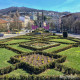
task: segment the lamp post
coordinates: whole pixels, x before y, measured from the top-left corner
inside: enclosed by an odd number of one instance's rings
[[[63,37],[68,37],[68,33],[65,28],[65,26],[63,30],[63,25],[62,18],[68,17],[72,15],[73,14],[67,14],[69,15],[64,15],[60,17],[60,22],[63,34]]]

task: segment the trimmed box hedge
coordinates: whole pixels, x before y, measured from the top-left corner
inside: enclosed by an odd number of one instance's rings
[[[64,65],[62,65],[58,63],[55,64],[56,68],[55,69],[59,71],[63,72],[63,73],[68,75],[73,74],[73,75],[76,74],[80,75],[80,71],[76,70],[72,68],[67,67]]]
[[[9,46],[4,47],[9,50],[13,50],[12,51],[17,53],[18,54],[26,53],[22,51],[11,47]]]
[[[35,48],[35,46],[32,46],[30,45],[34,43],[29,43],[31,44],[19,44],[19,46],[25,48],[33,50],[43,50],[53,47],[59,46],[60,44],[59,43],[48,46],[46,46],[39,48]],[[41,43],[45,43],[46,44],[45,42],[41,42]],[[36,42],[35,41],[35,43],[36,43]]]
[[[56,50],[51,53],[56,53],[69,49],[73,47],[73,45],[69,45],[69,46]]]
[[[41,52],[30,52],[32,53],[27,53],[19,55],[12,57],[11,58],[11,62],[15,63],[19,62],[18,63],[20,62],[21,65],[20,68],[23,68],[25,71],[27,68],[28,72],[38,74],[44,71],[49,68],[55,68],[55,63],[57,62],[58,63],[62,63],[66,60],[66,56],[62,56],[58,55],[50,54],[43,52],[45,53]],[[30,55],[35,53],[36,54],[44,54],[42,55],[52,57],[56,59],[58,59],[49,63],[38,67],[34,66],[33,65],[28,63],[29,62],[25,62],[23,61],[18,59],[20,55],[21,57],[25,56]]]
[[[28,76],[22,75],[18,77],[13,76],[9,77],[11,76],[0,76],[0,79],[3,80],[80,80],[80,76],[74,76],[76,77],[68,76],[40,76],[30,75]]]
[[[20,67],[21,63],[15,63],[17,64],[13,64],[12,66],[5,67],[0,69],[0,75],[2,75],[12,72],[14,70],[18,69]]]

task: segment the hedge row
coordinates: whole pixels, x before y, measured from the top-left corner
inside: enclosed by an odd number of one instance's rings
[[[73,40],[76,38],[68,38],[68,40],[75,41],[76,42],[80,42],[78,38],[78,40]]]
[[[25,34],[24,36],[14,37],[11,39],[30,39],[30,37],[25,37]]]
[[[68,75],[73,74],[73,75],[76,74],[80,75],[80,71],[76,70],[72,68],[70,68],[64,65],[62,65],[58,63],[56,63],[55,66],[56,66],[55,69],[59,71],[63,72],[63,73]]]
[[[18,76],[20,77],[10,76],[2,76],[1,75],[0,80],[80,80],[80,76],[74,77],[68,76],[62,75],[64,76],[41,76],[29,75],[30,76],[22,75]]]
[[[0,69],[0,75],[2,75],[12,72],[14,70],[18,69],[20,65],[20,63],[15,63],[17,64],[12,64],[14,65],[10,66],[3,68]]]
[[[16,54],[20,54],[25,53],[23,51],[13,48],[9,46],[4,47],[9,50],[13,50],[11,51],[18,53]]]
[[[46,70],[46,69],[48,69],[48,68],[55,68],[55,64],[57,62],[57,63],[61,63],[64,62],[66,60],[66,57],[65,56],[56,55],[52,57],[58,58],[57,57],[59,57],[57,60],[53,61],[45,65],[39,66],[39,67],[34,66],[32,64],[30,64],[28,62],[24,62],[19,59],[19,56],[23,57],[23,56],[29,55],[29,54],[34,54],[34,52],[28,53],[27,54],[25,53],[26,54],[16,55],[17,56],[11,57],[11,62],[17,63],[16,62],[20,62],[21,65],[20,68],[23,68],[24,70],[27,70],[28,72],[30,72],[30,73],[35,73],[35,74],[38,74]],[[38,51],[37,54],[40,54],[41,52],[40,53]],[[50,57],[52,54],[51,55],[49,54]],[[56,57],[56,56],[58,56]]]
[[[27,39],[28,40],[32,37],[15,37],[17,38],[14,37],[13,39],[25,39],[26,40]]]
[[[73,45],[69,45],[69,46],[56,50],[50,53],[56,53],[69,49],[73,47]]]
[[[30,38],[31,41],[49,41],[51,39],[48,37],[44,37],[43,39],[41,35],[40,38],[36,37],[34,37]],[[42,39],[43,40],[41,40],[41,39]]]
[[[0,42],[0,44],[7,42],[12,41],[12,39],[4,39],[7,41],[4,41]]]
[[[57,44],[44,47],[40,48],[36,48],[28,45],[22,44],[21,44],[18,46],[25,48],[33,50],[43,50],[53,47],[59,46],[61,44]],[[31,45],[31,44],[30,43],[30,45]]]
[[[50,53],[37,51],[32,52],[24,53],[19,55],[13,56],[17,58],[20,56],[22,57],[25,56],[34,54],[38,54],[46,56],[52,57],[56,59],[63,57],[64,56],[60,55]]]
[[[62,44],[74,44],[76,43],[71,43],[61,42],[53,41],[49,41],[52,42],[56,42]]]
[[[80,42],[80,41],[75,40],[73,39],[77,39],[80,40],[80,39],[71,37],[68,37],[67,39],[72,41],[79,42]],[[61,35],[57,35],[61,38],[59,39],[66,39],[62,37],[61,36]]]
[[[74,46],[72,47],[76,47],[80,46],[80,42],[77,43],[72,45]]]
[[[63,57],[61,58],[56,61],[56,60],[51,62],[48,64],[37,67],[30,64],[24,62],[20,62],[21,64],[21,68],[22,68],[27,71],[31,73],[39,74],[40,73],[45,71],[46,69],[51,68],[55,68],[55,63],[58,62],[62,62],[60,63],[64,62],[64,58]]]
[[[6,45],[4,45],[0,44],[0,48],[6,48]]]
[[[0,45],[13,45],[22,43],[26,43],[26,41],[25,42],[20,42],[8,44],[3,43],[1,44]],[[27,41],[27,42],[31,42],[29,41]]]

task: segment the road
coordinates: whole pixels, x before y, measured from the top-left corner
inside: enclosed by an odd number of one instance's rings
[[[4,34],[4,36],[2,37],[0,37],[0,39],[2,39],[14,37],[22,35],[26,35],[25,34],[30,32],[21,32],[18,34]],[[74,34],[68,34],[68,36],[76,38],[79,38],[80,40],[80,35]],[[62,35],[62,33],[55,33],[58,35]]]
[[[68,34],[69,37],[79,38],[80,40],[80,34]],[[62,35],[62,33],[55,33],[58,35]]]
[[[4,36],[2,37],[0,37],[0,39],[4,39],[14,37],[22,35],[24,35],[29,32],[21,32],[18,34],[19,33],[15,34],[4,34]]]

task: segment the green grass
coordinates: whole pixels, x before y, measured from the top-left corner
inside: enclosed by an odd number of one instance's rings
[[[51,42],[49,44],[37,42],[35,44],[34,42],[31,46],[31,47],[38,48],[48,47],[49,46],[58,44],[59,43]]]
[[[54,47],[44,50],[44,52],[52,52],[65,47],[70,46],[66,44],[62,44],[59,46]]]
[[[19,50],[25,52],[32,52],[32,50],[20,47],[19,48],[19,44],[15,45],[8,45],[11,47]]]
[[[79,42],[80,42],[80,39],[71,39]]]
[[[33,36],[28,36],[24,35],[22,36],[18,36],[14,38],[31,38]]]
[[[57,54],[62,55],[68,56],[67,57],[66,63],[65,61],[63,64],[64,65],[71,68],[75,69],[80,71],[80,47],[74,47],[65,51],[63,51]]]
[[[9,40],[10,39],[2,39],[1,41],[0,39],[0,43],[2,43]]]
[[[50,41],[62,42],[69,43],[77,43],[75,42],[70,40],[64,39],[51,39]]]
[[[50,69],[46,70],[46,71],[39,74],[41,76],[58,76],[63,75],[63,73],[55,70],[53,69]]]
[[[49,36],[47,37],[54,38],[59,38],[59,36]]]
[[[56,76],[65,75],[61,72],[57,71],[53,69],[50,69],[46,70],[46,71],[39,74],[37,75],[42,76]],[[15,77],[22,75],[27,75],[25,76],[31,75],[22,69],[18,69],[16,70],[15,70],[11,72],[8,74],[6,75],[9,76],[17,76]]]
[[[4,43],[6,44],[10,44],[14,43],[25,42],[26,42],[31,40],[22,39],[18,39],[16,40],[12,40]]]
[[[0,48],[0,68],[10,66],[8,65],[12,65],[6,61],[9,61],[11,56],[13,56],[18,55],[12,51],[8,50],[4,48]]]
[[[15,70],[11,72],[8,74],[6,75],[9,76],[16,76],[16,77],[21,75],[25,75],[28,76],[30,74],[28,73],[22,69],[18,69],[16,70]]]

